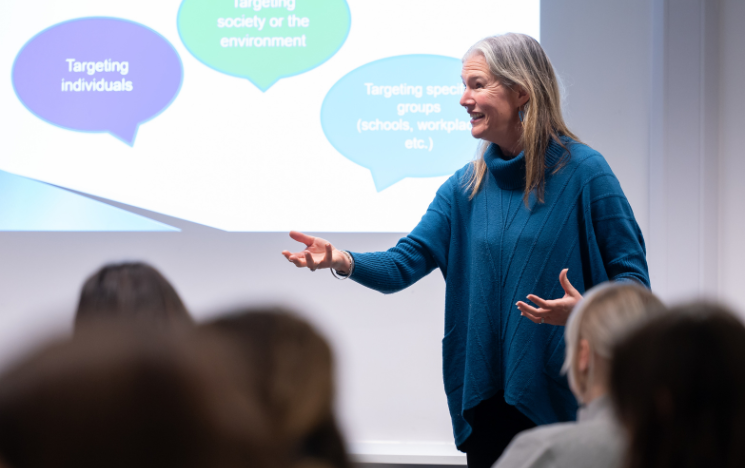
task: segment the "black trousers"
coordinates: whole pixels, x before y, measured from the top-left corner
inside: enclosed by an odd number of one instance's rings
[[[483,401],[473,409],[472,433],[468,438],[459,448],[466,452],[468,468],[489,468],[493,465],[516,434],[525,430],[535,427],[535,423],[513,406],[505,402],[503,392],[499,392],[488,400]]]

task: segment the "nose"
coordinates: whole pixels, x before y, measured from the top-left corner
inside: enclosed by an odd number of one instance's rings
[[[471,92],[468,87],[465,87],[462,95],[459,102],[461,106],[466,107],[467,107],[474,104],[473,97],[472,99]]]

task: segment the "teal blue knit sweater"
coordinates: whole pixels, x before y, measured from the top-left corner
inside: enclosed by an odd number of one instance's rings
[[[569,280],[581,293],[597,284],[609,280],[634,280],[649,287],[644,241],[629,204],[616,178],[601,154],[584,145],[563,138],[570,154],[554,141],[549,146],[545,157],[547,166],[544,203],[537,203],[531,195],[529,210],[522,201],[525,184],[525,161],[523,153],[510,160],[504,160],[497,145],[491,145],[484,156],[488,169],[480,190],[471,201],[466,186],[471,167],[463,167],[443,184],[417,227],[387,252],[353,253],[355,265],[353,281],[388,294],[408,287],[438,267],[446,280],[445,331],[443,342],[443,375],[456,443],[459,447],[471,434],[471,409],[502,389],[506,400],[539,425],[574,419],[577,405],[560,370],[564,357],[563,327],[536,324],[521,316],[514,303],[532,293],[548,300],[564,296],[559,280],[560,271],[567,267]],[[553,171],[560,160],[565,163],[558,172]]]

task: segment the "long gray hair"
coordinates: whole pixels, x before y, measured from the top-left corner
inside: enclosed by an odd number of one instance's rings
[[[503,85],[511,89],[521,87],[528,93],[529,99],[525,106],[522,127],[521,143],[524,150],[526,163],[526,183],[524,195],[524,201],[527,207],[530,193],[534,191],[539,202],[543,202],[545,183],[545,153],[550,141],[553,140],[564,146],[558,138],[565,135],[579,142],[577,137],[569,131],[563,119],[558,81],[551,63],[545,52],[535,39],[525,34],[508,33],[483,39],[471,47],[462,58],[464,62],[478,53],[484,57],[492,75]],[[478,158],[473,161],[470,179],[467,186],[471,191],[471,199],[479,192],[486,170],[486,164],[483,158],[489,143],[485,141],[481,144]]]

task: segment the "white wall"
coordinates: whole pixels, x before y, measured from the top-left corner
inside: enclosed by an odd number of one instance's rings
[[[720,264],[720,292],[723,298],[742,309],[742,291],[745,284],[745,210],[745,155],[743,149],[743,130],[745,126],[745,30],[745,2],[737,0],[722,0],[719,19],[720,33],[719,39],[720,43],[719,58],[721,64],[719,86],[719,141],[720,163],[719,173],[720,187],[720,248],[719,252]]]
[[[740,244],[745,233],[744,210],[741,201],[745,192],[740,176],[745,168],[739,144],[745,120],[742,111],[745,104],[745,93],[742,88],[745,78],[745,36],[741,27],[745,22],[745,3],[734,0],[653,0],[652,82],[650,140],[650,212],[649,257],[655,290],[671,303],[701,297],[728,301],[740,315],[745,312],[738,298],[745,275],[740,267],[745,259],[745,248]]]
[[[652,116],[650,130],[650,221],[649,256],[653,269],[653,287],[665,300],[678,301],[704,295],[715,296],[718,291],[718,188],[717,87],[718,67],[717,2],[697,0],[663,1],[654,0],[653,5],[653,28],[655,32],[651,46],[653,52],[652,89]]]

